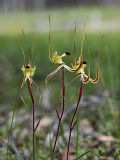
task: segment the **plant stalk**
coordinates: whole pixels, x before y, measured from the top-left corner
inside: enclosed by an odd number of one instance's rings
[[[32,106],[33,112],[32,110],[33,122],[33,160],[35,160],[35,112],[34,99],[31,89],[31,85],[29,83],[28,85],[28,89],[32,102]]]
[[[65,87],[64,74],[64,69],[63,67],[62,74],[62,111],[60,116],[57,110],[57,109],[56,107],[56,111],[58,118],[59,121],[58,126],[56,136],[53,149],[53,157],[54,159],[54,155],[56,144],[57,141],[60,128],[61,122],[63,116],[64,110],[64,102],[65,98],[64,100],[65,94]]]
[[[72,118],[70,125],[69,132],[69,136],[67,150],[67,155],[66,160],[68,160],[69,152],[70,143],[72,130],[73,130],[78,121],[78,117],[74,123],[73,125],[73,123],[75,116],[76,116],[79,105],[81,99],[82,93],[83,82],[80,82],[79,93],[77,105]]]
[[[79,135],[79,129],[80,121],[79,119],[77,125],[76,138],[76,158],[78,155],[78,147]],[[79,114],[79,110],[77,113],[77,118]]]

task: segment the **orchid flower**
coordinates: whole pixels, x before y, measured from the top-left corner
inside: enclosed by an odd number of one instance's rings
[[[62,110],[60,114],[58,111],[56,106],[55,108],[57,115],[58,119],[59,123],[58,121],[58,126],[55,139],[53,149],[52,158],[54,158],[54,154],[56,146],[57,141],[60,128],[62,118],[64,113],[65,99],[65,88],[64,73],[64,68],[70,68],[64,63],[63,58],[70,55],[70,53],[68,52],[64,52],[63,54],[59,55],[58,54],[56,50],[51,57],[50,52],[50,41],[51,25],[50,20],[50,16],[49,14],[49,18],[50,30],[49,35],[48,50],[48,54],[50,61],[54,64],[58,65],[58,67],[46,77],[46,80],[45,80],[47,84],[47,81],[55,75],[59,70],[63,68],[62,73]]]
[[[35,87],[36,87],[40,94],[39,99],[39,103],[40,105],[41,95],[40,89],[33,79],[34,73],[35,75],[36,67],[37,66],[32,66],[32,62],[33,48],[33,39],[32,41],[32,50],[31,48],[32,52],[31,54],[30,52],[30,48],[29,51],[29,61],[30,62],[26,63],[26,59],[24,51],[20,46],[20,48],[22,52],[24,59],[24,65],[22,65],[21,70],[23,74],[23,79],[22,84],[20,90],[21,100],[22,98],[23,103],[27,106],[22,95],[22,91],[27,81],[27,84],[28,82],[31,89],[33,83]],[[22,30],[23,35],[26,39],[26,36],[23,30],[22,28]]]
[[[74,120],[77,114],[78,109],[80,102],[82,96],[83,84],[88,83],[90,81],[92,83],[97,83],[99,79],[99,72],[98,70],[99,66],[98,64],[100,63],[97,63],[97,71],[96,78],[94,80],[91,78],[90,77],[90,64],[89,62],[88,72],[88,76],[85,72],[85,68],[87,64],[87,62],[83,60],[83,45],[84,39],[86,35],[84,31],[83,36],[81,47],[80,55],[78,60],[76,63],[75,56],[75,39],[74,42],[74,65],[73,63],[71,68],[67,66],[67,68],[65,65],[65,67],[68,71],[73,72],[79,75],[81,79],[79,90],[79,94],[78,98],[77,105],[73,114],[70,125],[69,131],[69,135],[67,149],[67,155],[66,160],[70,159],[69,158],[69,146],[70,148],[71,135],[72,131],[76,125],[78,121],[78,117],[78,115],[76,120]],[[75,35],[76,33],[76,27],[78,28],[76,25],[75,27]],[[87,36],[86,39],[87,41]]]
[[[21,68],[22,71],[24,76],[22,86],[23,87],[26,81],[29,80],[30,84],[31,87],[32,85],[32,80],[33,82],[32,78],[34,75],[36,69],[35,65],[33,68],[30,62],[26,65],[23,65]]]
[[[32,79],[35,73],[36,67],[34,67],[36,66],[32,67],[32,60],[30,56],[29,58],[29,62],[27,65],[26,62],[25,53],[24,52],[22,48],[21,48],[24,58],[24,64],[21,68],[22,73],[23,71],[23,77],[24,75],[23,79],[20,91],[21,98],[24,104],[26,105],[22,95],[23,86],[24,87],[28,79],[28,81],[31,89],[32,85],[33,83],[37,88],[40,92],[39,88],[33,80],[34,79]],[[29,51],[29,57],[30,55],[30,49]]]
[[[40,95],[39,99],[39,103],[40,103],[41,95],[40,90],[36,83],[34,82],[33,77],[35,73],[36,67],[34,67],[36,66],[32,67],[32,59],[30,51],[30,48],[29,51],[29,62],[27,65],[26,60],[25,54],[23,49],[21,48],[24,58],[24,64],[21,68],[21,70],[23,73],[23,79],[22,84],[20,90],[20,92],[21,98],[24,104],[26,105],[25,101],[24,100],[22,95],[22,91],[26,83],[27,83],[28,90],[31,98],[32,104],[32,110],[33,118],[32,122],[33,128],[33,160],[35,160],[35,133],[39,125],[40,121],[39,119],[36,125],[35,124],[35,108],[34,97],[32,93],[32,92],[31,88],[33,83],[35,86],[39,91]],[[23,30],[22,32],[24,33]]]
[[[83,60],[83,45],[84,39],[85,37],[87,41],[87,37],[85,32],[84,31],[83,36],[81,47],[80,55],[78,60],[76,62],[75,57],[75,42],[74,45],[74,65],[73,63],[71,67],[70,67],[66,65],[64,65],[64,69],[65,67],[69,72],[73,72],[79,75],[80,75],[82,83],[84,84],[90,82],[95,84],[96,83],[99,81],[99,57],[98,55],[97,66],[97,71],[95,79],[92,79],[90,76],[90,65],[89,63],[88,70],[88,76],[85,72],[85,67],[87,66],[87,62]],[[75,31],[76,33],[76,26],[79,31],[79,29],[76,24]]]
[[[50,41],[51,27],[50,19],[50,15],[49,16],[50,31],[49,35],[48,50],[48,56],[50,60],[53,64],[55,64],[59,65],[57,68],[46,77],[46,84],[48,80],[52,77],[62,68],[70,68],[64,63],[63,58],[70,55],[70,53],[69,52],[65,52],[60,55],[59,56],[56,50],[51,57],[50,52]]]
[[[99,80],[99,69],[98,71],[99,67],[99,65],[97,62],[97,69],[96,78],[94,79],[93,80],[90,76],[90,69],[88,69],[88,76],[85,72],[85,67],[87,66],[87,62],[82,60],[81,56],[80,58],[79,56],[79,60],[77,61],[78,62],[73,65],[73,63],[71,68],[65,65],[64,67],[68,70],[68,71],[73,72],[80,75],[81,79],[81,80],[84,84],[89,82],[90,81],[92,83],[97,83]]]
[[[85,72],[85,67],[87,66],[87,62],[83,60],[83,45],[84,39],[86,36],[85,32],[84,31],[83,36],[81,47],[80,55],[78,60],[77,61],[76,63],[75,56],[75,42],[74,45],[74,65],[73,63],[71,67],[70,67],[64,63],[62,58],[66,56],[66,55],[70,55],[70,53],[68,52],[63,53],[60,57],[57,53],[57,51],[54,53],[52,57],[50,57],[50,42],[49,44],[48,55],[51,62],[55,64],[59,64],[58,68],[57,68],[46,77],[46,82],[52,77],[62,68],[64,68],[70,72],[73,72],[80,75],[81,79],[84,84],[90,82],[95,84],[96,83],[99,81],[99,57],[98,55],[97,67],[97,71],[95,79],[92,79],[90,76],[90,66],[89,64],[88,71],[88,76]],[[49,43],[50,41],[50,35],[49,37]],[[76,28],[75,26],[75,30],[76,32]]]

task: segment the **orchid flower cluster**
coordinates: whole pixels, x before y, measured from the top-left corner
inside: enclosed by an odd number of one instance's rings
[[[57,131],[55,140],[53,149],[53,153],[52,157],[54,157],[54,155],[56,144],[58,137],[58,135],[61,123],[61,120],[63,116],[64,108],[64,101],[65,91],[64,74],[64,69],[65,69],[69,72],[77,74],[81,81],[80,84],[78,100],[77,105],[74,112],[70,125],[69,136],[67,151],[67,155],[66,160],[68,160],[69,152],[70,141],[71,137],[71,133],[74,128],[76,125],[78,121],[78,116],[74,123],[74,120],[77,114],[78,108],[82,94],[82,88],[83,84],[88,84],[86,83],[90,82],[94,84],[98,82],[99,80],[99,58],[98,56],[97,67],[97,71],[95,79],[92,79],[90,76],[90,66],[89,64],[88,70],[88,74],[85,73],[85,67],[87,66],[87,62],[83,60],[83,47],[84,39],[85,37],[87,41],[87,37],[84,31],[83,36],[83,37],[81,45],[81,49],[79,58],[76,62],[75,57],[75,38],[74,41],[74,64],[73,64],[70,66],[66,65],[64,61],[63,60],[64,57],[70,56],[70,54],[69,52],[65,52],[60,55],[59,56],[56,50],[51,57],[50,52],[50,35],[51,31],[50,14],[49,17],[50,31],[49,36],[48,51],[48,55],[51,62],[54,64],[58,65],[59,66],[46,77],[46,83],[47,83],[49,79],[50,79],[57,74],[56,73],[62,69],[62,91],[63,103],[61,115],[55,107],[58,118],[59,121]],[[75,25],[75,35],[76,33],[76,28],[77,28],[79,32],[79,30],[76,24]]]
[[[84,40],[86,36],[85,32],[83,33],[83,37],[82,39],[80,55],[78,59],[79,60],[75,60],[75,39],[74,42],[74,63],[70,66],[65,63],[63,59],[66,57],[70,56],[70,54],[68,51],[61,54],[59,55],[56,50],[51,57],[50,50],[50,37],[51,31],[50,14],[49,17],[50,31],[49,35],[48,52],[48,54],[49,58],[52,63],[58,66],[55,70],[50,73],[46,78],[45,81],[47,83],[49,79],[50,79],[57,74],[57,72],[61,70],[62,68],[62,100],[63,102],[61,115],[55,107],[58,118],[59,121],[57,131],[54,145],[53,149],[53,153],[52,157],[53,159],[54,155],[56,144],[58,137],[60,127],[62,118],[64,113],[64,107],[65,99],[64,101],[65,93],[65,89],[64,74],[64,70],[66,70],[69,72],[77,74],[81,81],[80,82],[80,87],[79,91],[78,102],[73,115],[70,125],[69,137],[68,144],[67,155],[66,160],[68,160],[69,150],[71,135],[71,133],[76,124],[77,124],[79,116],[76,120],[74,120],[75,118],[77,114],[78,108],[82,94],[82,87],[83,85],[89,83],[87,82],[96,83],[99,81],[99,59],[98,57],[97,66],[97,71],[95,79],[92,79],[90,76],[90,64],[88,67],[88,74],[86,74],[85,69],[87,66],[87,62],[83,60],[83,46]],[[21,68],[21,69],[23,73],[23,80],[20,91],[22,101],[23,101],[25,105],[25,102],[22,95],[22,91],[27,81],[28,89],[32,101],[33,109],[33,159],[35,160],[35,132],[40,122],[39,120],[36,126],[35,127],[34,121],[35,123],[35,112],[34,99],[31,89],[33,83],[37,88],[39,91],[39,88],[33,80],[33,77],[35,73],[36,69],[36,66],[32,67],[32,61],[29,50],[29,62],[27,65],[26,62],[25,54],[23,50],[24,49],[21,49],[24,57],[24,64]],[[78,28],[79,27],[75,26],[75,34],[76,32],[76,28]],[[74,125],[73,122],[73,120],[74,121]]]
[[[65,57],[71,54],[68,52],[64,52],[63,54],[59,55],[58,54],[56,50],[55,53],[51,56],[53,57],[50,57],[50,53],[48,54],[49,56],[50,61],[55,64],[60,65],[57,68],[46,77],[46,82],[56,74],[61,68],[65,68],[67,71],[72,72],[78,74],[81,78],[81,80],[84,84],[89,82],[93,83],[97,83],[99,80],[99,70],[98,72],[99,66],[99,60],[97,64],[97,70],[96,77],[97,78],[93,79],[90,77],[90,73],[88,73],[88,76],[85,72],[85,67],[87,66],[87,62],[83,60],[82,56],[82,52],[83,44],[81,46],[81,53],[78,60],[70,67],[64,63],[66,62],[63,61],[63,57]]]

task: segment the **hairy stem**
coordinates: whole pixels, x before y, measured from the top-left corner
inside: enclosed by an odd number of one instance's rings
[[[61,122],[63,116],[64,110],[64,102],[65,92],[65,88],[64,75],[64,68],[62,71],[62,111],[60,116],[57,110],[57,109],[56,107],[56,111],[58,118],[59,121],[58,126],[56,136],[53,149],[53,157],[54,159],[54,155],[56,144],[57,141],[60,128]]]
[[[66,160],[68,160],[69,152],[70,143],[72,130],[73,130],[78,121],[78,117],[77,119],[74,123],[73,125],[73,123],[75,116],[76,116],[79,105],[81,99],[82,93],[82,88],[83,84],[81,81],[80,85],[79,94],[77,105],[72,118],[70,125],[69,132],[69,136],[67,150],[67,156]]]
[[[32,105],[33,111],[32,110],[33,114],[32,112],[33,116],[33,160],[35,160],[35,109],[34,102],[34,98],[32,93],[30,84],[28,84],[28,90],[32,101]]]

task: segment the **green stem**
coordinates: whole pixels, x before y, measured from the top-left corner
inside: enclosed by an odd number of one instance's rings
[[[20,88],[19,90],[20,86],[20,84],[17,91],[17,94],[15,102],[13,109],[12,117],[9,131],[8,140],[7,147],[6,156],[6,160],[9,160],[10,159],[9,154],[9,150],[10,144],[12,133],[13,122],[15,114],[17,104],[18,100],[19,92]]]

